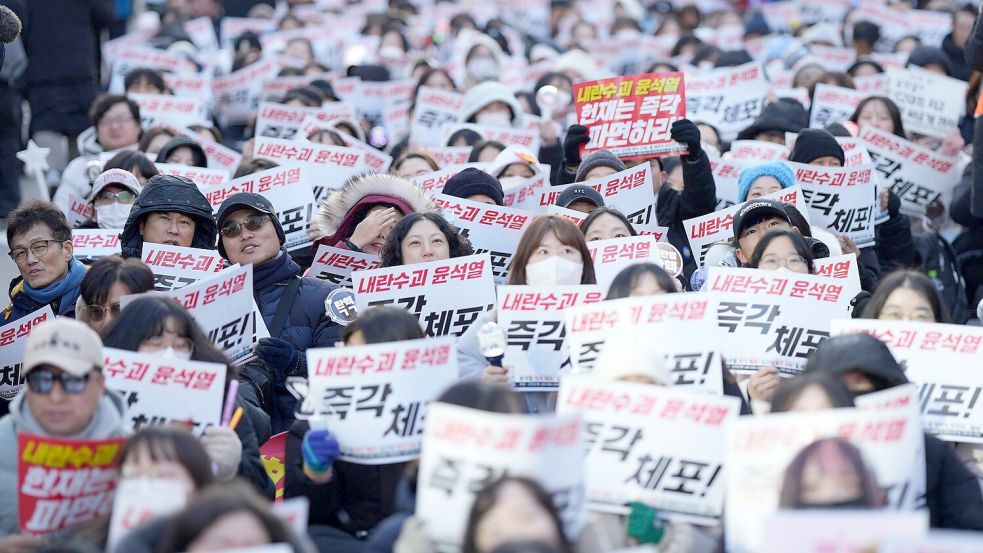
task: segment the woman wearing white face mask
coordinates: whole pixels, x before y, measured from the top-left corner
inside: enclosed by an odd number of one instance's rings
[[[465,86],[472,86],[478,83],[498,78],[504,53],[498,43],[488,35],[482,34],[475,34],[474,43],[465,56]]]
[[[125,307],[104,332],[104,346],[153,355],[166,359],[199,361],[222,364],[227,367],[226,394],[230,383],[238,377],[237,372],[223,353],[214,346],[197,323],[177,301],[166,297],[150,296],[137,298]],[[272,500],[274,492],[272,483],[266,473],[259,455],[259,444],[269,438],[269,418],[259,409],[247,402],[244,393],[248,387],[244,385],[236,396],[235,405],[243,408],[245,412],[235,430],[220,426],[213,426],[206,429],[201,441],[214,465],[216,481],[227,481],[239,476],[248,481],[263,494]]]
[[[136,198],[142,190],[142,186],[134,174],[122,169],[109,169],[100,174],[94,181],[92,191],[88,198],[93,210],[92,220],[81,227],[85,228],[122,229],[128,217],[133,204]]]
[[[564,285],[595,284],[596,280],[593,263],[583,235],[573,223],[559,216],[550,215],[536,218],[524,232],[512,261],[508,281],[509,285],[553,286]],[[480,316],[467,330],[458,343],[458,367],[462,376],[479,376],[485,381],[508,384],[508,367],[492,366],[482,353],[478,337],[479,330],[485,323],[497,321],[497,312],[491,311]],[[552,412],[556,394],[548,393],[528,392],[523,394],[528,412]]]
[[[522,127],[524,123],[522,110],[514,94],[502,83],[495,81],[485,81],[470,88],[465,95],[461,111],[461,123],[472,123],[489,127]]]

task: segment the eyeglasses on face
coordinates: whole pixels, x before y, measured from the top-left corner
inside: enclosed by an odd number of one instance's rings
[[[128,190],[116,192],[108,191],[103,191],[95,198],[95,203],[100,204],[107,204],[114,203],[129,204],[135,202],[136,195],[132,192]]]
[[[50,243],[61,244],[68,241],[66,240],[46,239],[48,240],[40,240],[32,242],[28,248],[21,247],[12,249],[7,255],[16,262],[19,263],[25,260],[29,251],[34,254],[35,257],[39,258],[44,256],[47,254]]]
[[[103,321],[107,315],[111,314],[114,318],[119,315],[121,309],[119,301],[108,306],[98,305],[89,305],[85,307],[86,313],[90,321],[98,323]]]
[[[56,382],[60,383],[61,387],[66,393],[73,394],[80,394],[84,392],[93,373],[91,372],[81,377],[62,372],[57,373],[49,369],[34,369],[27,374],[26,381],[31,392],[39,394],[49,394],[53,389]]]
[[[242,232],[243,228],[254,232],[260,229],[271,217],[265,214],[260,214],[248,217],[241,223],[234,221],[228,221],[220,230],[221,236],[231,238],[238,236]]]

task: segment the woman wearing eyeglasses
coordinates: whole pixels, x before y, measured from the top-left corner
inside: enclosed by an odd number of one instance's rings
[[[332,347],[338,341],[344,314],[341,310],[333,309],[331,317],[326,314],[326,299],[344,291],[329,283],[313,278],[301,278],[302,269],[285,250],[285,234],[272,204],[260,194],[240,193],[228,196],[217,213],[219,232],[218,252],[232,264],[253,264],[253,292],[271,337],[260,339],[254,348],[263,368],[251,362],[244,369],[247,386],[256,388],[256,398],[260,406],[269,413],[274,434],[287,430],[294,419],[296,400],[284,387],[288,376],[307,377],[306,350],[312,347]],[[272,381],[272,397],[257,392],[266,387],[264,381]]]
[[[778,270],[783,268],[796,273],[809,274],[814,274],[814,257],[811,249],[798,232],[783,230],[776,230],[765,235],[756,246],[749,261],[749,267],[764,270]]]
[[[134,259],[123,260],[121,257],[113,255],[99,260],[92,264],[81,284],[81,294],[76,306],[76,318],[85,323],[101,334],[120,313],[120,298],[127,295],[144,293],[154,290],[154,275],[148,267],[138,260]]]

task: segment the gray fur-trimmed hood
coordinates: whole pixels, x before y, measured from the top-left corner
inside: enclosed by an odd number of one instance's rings
[[[407,180],[391,174],[370,173],[353,177],[340,189],[332,191],[323,201],[316,218],[316,224],[324,237],[324,243],[332,246],[349,237],[354,228],[353,220],[375,204],[388,204],[397,207],[404,215],[415,212],[429,212],[440,213],[439,207],[419,188]]]

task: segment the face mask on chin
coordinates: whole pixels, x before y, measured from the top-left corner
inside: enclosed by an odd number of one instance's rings
[[[583,263],[568,261],[557,254],[544,260],[528,264],[526,268],[526,285],[536,286],[575,285],[581,284],[583,272]]]
[[[107,229],[122,229],[125,225],[130,213],[133,204],[114,203],[108,205],[95,207],[95,211],[97,215],[97,221],[100,228]]]

